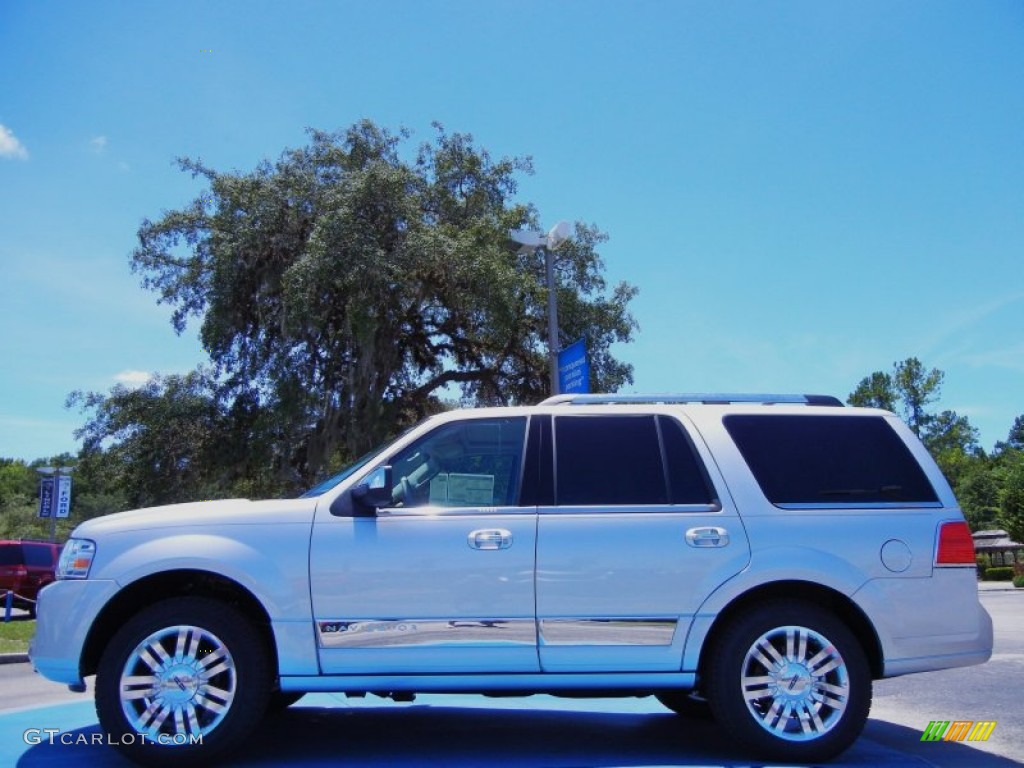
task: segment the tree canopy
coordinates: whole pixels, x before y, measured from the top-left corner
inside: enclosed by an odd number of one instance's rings
[[[105,485],[122,489],[129,507],[143,507],[174,501],[191,500],[217,494],[218,479],[231,480],[224,473],[244,470],[246,463],[242,460],[234,471],[230,463],[239,460],[225,414],[219,406],[216,395],[216,382],[208,370],[200,369],[184,375],[156,376],[137,389],[118,384],[107,394],[73,392],[68,399],[68,405],[92,411],[91,417],[77,433],[83,444],[79,459],[80,471],[101,476]]]
[[[251,172],[220,172],[195,159],[180,159],[180,168],[208,185],[190,204],[142,224],[130,263],[144,286],[173,308],[172,324],[180,334],[194,318],[213,368],[191,380],[167,377],[136,394],[115,389],[109,397],[80,395],[75,401],[95,414],[82,431],[88,447],[115,438],[126,451],[148,451],[129,424],[144,404],[170,408],[170,398],[199,386],[195,423],[219,433],[218,445],[264,445],[270,453],[264,458],[283,487],[308,484],[338,458],[360,455],[407,424],[441,408],[445,398],[483,405],[533,402],[547,395],[546,284],[542,254],[521,251],[508,237],[508,229],[539,228],[536,210],[513,200],[517,174],[532,172],[528,158],[494,159],[466,134],[451,134],[436,125],[436,135],[406,159],[403,149],[409,138],[364,121],[337,133],[310,131],[309,145],[285,151],[275,163],[263,162]],[[556,253],[556,280],[563,342],[586,337],[593,390],[615,391],[632,381],[632,368],[612,355],[611,344],[630,341],[636,325],[627,308],[637,289],[623,282],[608,289],[598,248],[607,237],[594,226],[576,223],[574,236]],[[206,461],[207,431],[202,431],[187,462]],[[187,461],[166,448],[163,469]],[[151,479],[162,489],[170,480],[162,475]]]
[[[923,437],[936,417],[927,411],[927,406],[938,399],[945,374],[937,369],[928,371],[915,356],[894,364],[892,373],[877,371],[862,379],[848,398],[848,404],[856,406],[876,407],[898,412],[904,420],[919,437]]]

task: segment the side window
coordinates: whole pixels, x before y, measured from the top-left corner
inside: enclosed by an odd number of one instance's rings
[[[717,501],[716,495],[712,492],[710,482],[703,464],[698,456],[689,436],[676,420],[666,416],[658,416],[658,424],[664,448],[669,488],[669,496],[671,504],[697,504],[706,505]]]
[[[601,506],[612,505],[652,505],[669,503],[656,422],[653,416],[586,416],[560,416],[555,418],[555,503],[562,506],[583,505]]]
[[[39,567],[49,567],[53,565],[53,551],[51,547],[47,545],[39,545],[25,544],[23,547],[25,565]]]
[[[924,472],[900,437],[882,417],[863,416],[734,415],[725,417],[724,425],[736,444],[768,500],[777,505],[858,505],[884,503],[934,503],[938,499]]]
[[[516,506],[519,494],[527,419],[518,417],[497,419],[474,419],[443,424],[390,458],[394,485],[392,496],[397,506],[479,507]]]

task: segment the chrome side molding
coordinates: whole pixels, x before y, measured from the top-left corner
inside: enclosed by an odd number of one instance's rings
[[[352,621],[344,620],[319,620],[316,625],[318,641],[321,648],[388,648],[466,645],[486,645],[531,646],[536,644],[536,622],[532,619],[432,619],[392,620],[372,619]]]
[[[547,618],[539,621],[540,644],[552,646],[671,646],[678,622],[670,618],[648,619],[617,618],[613,619],[559,619]]]

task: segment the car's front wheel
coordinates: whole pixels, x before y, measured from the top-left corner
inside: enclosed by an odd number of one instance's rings
[[[849,747],[860,734],[868,716],[872,692],[870,671],[862,648],[848,627],[837,616],[814,604],[796,600],[768,601],[737,617],[725,630],[711,659],[709,698],[715,717],[723,728],[746,742],[759,758],[800,762],[827,761]]]
[[[113,636],[101,658],[96,677],[96,706],[100,723],[113,745],[134,761],[150,765],[193,764],[206,761],[240,745],[264,715],[270,695],[272,674],[262,637],[247,617],[229,605],[208,598],[186,597],[161,601],[136,614]]]

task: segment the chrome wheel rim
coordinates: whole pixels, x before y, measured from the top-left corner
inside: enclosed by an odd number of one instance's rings
[[[216,635],[200,627],[180,625],[161,629],[145,638],[128,657],[120,678],[120,700],[124,716],[135,731],[162,745],[185,745],[198,742],[220,724],[230,709],[236,693],[237,673],[231,653]]]
[[[742,692],[748,711],[759,725],[774,736],[789,741],[809,741],[819,738],[833,729],[842,718],[849,701],[850,685],[848,669],[840,653],[827,638],[815,631],[799,626],[782,626],[762,634],[748,649],[743,662],[741,677]]]

